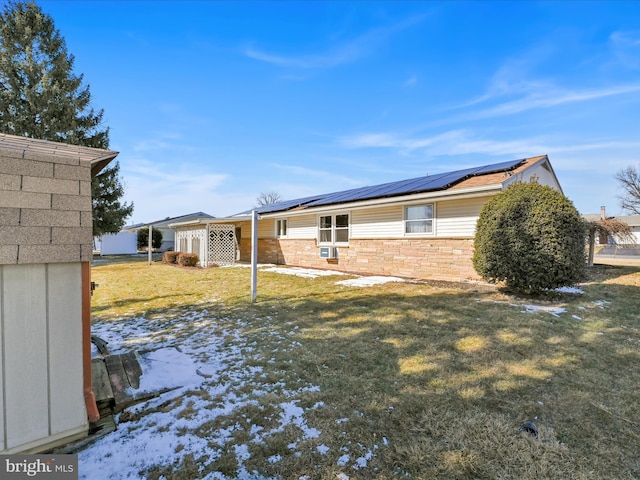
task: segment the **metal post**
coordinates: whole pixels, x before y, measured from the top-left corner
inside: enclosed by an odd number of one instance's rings
[[[257,297],[257,268],[258,246],[258,213],[254,210],[252,212],[252,224],[251,243],[252,247],[251,254],[251,302],[255,302]]]
[[[148,240],[148,262],[150,266],[152,263],[152,225],[149,225]]]

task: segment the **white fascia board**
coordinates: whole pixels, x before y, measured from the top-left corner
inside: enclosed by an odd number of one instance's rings
[[[172,223],[167,226],[174,229],[181,227],[198,225],[217,224],[227,224],[231,223],[244,221],[251,220],[251,215],[242,215],[238,216],[219,218],[201,218],[193,220],[181,222]]]
[[[300,215],[316,214],[324,212],[335,211],[340,210],[345,211],[368,208],[375,206],[416,203],[417,202],[426,200],[431,201],[438,201],[458,199],[472,198],[490,195],[501,191],[503,185],[501,183],[477,187],[473,187],[451,191],[446,191],[430,192],[360,201],[328,205],[288,211],[263,214],[260,218],[279,218]]]

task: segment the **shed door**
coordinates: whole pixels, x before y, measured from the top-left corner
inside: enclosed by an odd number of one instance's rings
[[[227,265],[234,264],[236,259],[236,250],[235,225],[225,225],[209,224],[208,261],[208,265],[216,264],[217,265]]]

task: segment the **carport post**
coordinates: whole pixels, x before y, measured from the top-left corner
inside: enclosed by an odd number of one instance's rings
[[[257,297],[257,268],[258,246],[258,215],[255,209],[252,212],[252,224],[251,243],[252,247],[251,254],[251,302],[255,302]]]
[[[150,223],[149,228],[148,236],[149,234],[148,241],[148,262],[150,266],[152,263],[152,226]]]

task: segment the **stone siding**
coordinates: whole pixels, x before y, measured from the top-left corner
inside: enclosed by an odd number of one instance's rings
[[[92,252],[91,181],[91,163],[67,156],[36,154],[9,149],[0,149],[0,246],[0,264],[21,264],[83,262],[90,261]]]
[[[480,280],[472,265],[473,247],[473,238],[404,238],[400,239],[350,239],[348,247],[338,247],[338,259],[323,259],[319,257],[319,248],[314,240],[288,239],[259,239],[258,263],[270,263],[312,268],[329,269],[364,275],[386,275],[417,279],[449,281]],[[244,238],[241,244],[241,260],[250,262],[250,240]]]

